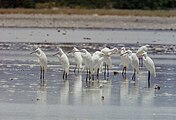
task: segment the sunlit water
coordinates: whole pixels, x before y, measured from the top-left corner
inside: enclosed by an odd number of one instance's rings
[[[73,71],[74,67],[73,55],[69,55],[69,59],[71,64],[68,80],[62,80],[62,69],[57,58],[52,56],[56,51],[53,47],[45,46],[50,43],[58,43],[64,50],[67,53],[73,46],[84,47],[92,53],[106,45],[106,40],[103,42],[98,41],[97,44],[82,44],[83,40],[93,43],[92,39],[95,37],[93,31],[101,35],[110,39],[114,37],[118,38],[115,33],[119,34],[128,38],[137,40],[129,43],[123,42],[117,43],[113,40],[109,40],[108,45],[109,47],[113,42],[112,46],[119,47],[123,44],[129,48],[136,50],[139,46],[134,43],[140,40],[136,38],[144,38],[141,40],[149,39],[144,35],[151,33],[151,38],[153,33],[159,33],[161,38],[162,39],[161,33],[163,33],[165,38],[170,35],[167,39],[172,41],[166,43],[168,44],[173,44],[172,38],[175,33],[171,32],[155,31],[127,31],[111,30],[107,31],[107,34],[112,36],[103,35],[105,30],[64,30],[66,31],[70,31],[65,34],[61,34],[62,30],[59,32],[53,29],[18,29],[6,28],[1,29],[1,33],[3,37],[0,38],[5,43],[1,43],[0,58],[0,108],[1,106],[0,114],[3,119],[40,119],[44,120],[51,119],[97,119],[156,119],[160,120],[173,119],[176,117],[175,112],[176,102],[176,72],[176,57],[173,52],[168,54],[164,53],[160,54],[153,53],[151,50],[149,55],[155,63],[157,77],[151,77],[151,87],[148,89],[147,82],[147,71],[145,66],[141,67],[135,83],[131,80],[132,72],[131,66],[128,70],[126,79],[123,78],[121,74],[122,66],[119,66],[120,62],[120,58],[118,54],[112,57],[113,66],[110,72],[110,77],[106,80],[105,80],[102,72],[98,83],[97,80],[86,82],[86,72],[84,71],[75,74]],[[46,74],[46,83],[45,87],[40,87],[39,82],[39,66],[37,62],[37,56],[29,54],[33,45],[42,45],[33,42],[45,43],[43,47],[48,57],[48,66]],[[61,36],[70,39],[65,43],[78,41],[80,44],[64,44],[64,39],[61,44],[55,40]],[[41,36],[39,35],[49,33],[48,37],[53,38],[51,41],[41,41],[48,36]],[[152,45],[157,43],[151,41],[140,41],[140,43],[147,43]],[[76,41],[70,41],[71,36],[67,35],[71,31],[72,38],[78,39]],[[25,33],[30,34],[29,30],[33,31],[30,39]],[[160,90],[154,89],[155,85],[160,85]],[[60,35],[57,36],[53,36],[53,31]],[[119,74],[115,75],[112,73],[116,70]],[[15,32],[22,32],[24,30],[24,34],[18,34]],[[130,37],[130,33],[134,34],[133,38]],[[88,31],[89,36],[84,36]],[[97,39],[101,39],[98,34],[97,35]],[[11,39],[15,37],[15,34],[18,39]],[[140,32],[140,36],[135,35]],[[26,43],[29,39],[31,43]],[[74,31],[79,31],[74,34]],[[74,35],[79,33],[79,36]],[[6,34],[10,34],[10,37]],[[35,35],[35,41],[33,38]],[[160,40],[165,44],[163,40]],[[84,35],[81,34],[83,31]]]

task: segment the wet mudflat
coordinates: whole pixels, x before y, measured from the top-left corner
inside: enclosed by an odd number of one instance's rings
[[[126,80],[121,74],[122,66],[119,66],[120,62],[120,58],[118,54],[112,57],[113,66],[110,72],[110,76],[108,80],[104,79],[103,73],[100,74],[100,79],[88,82],[86,82],[86,72],[84,71],[75,74],[73,71],[74,67],[74,61],[72,55],[69,55],[69,59],[71,64],[68,80],[62,80],[62,68],[56,57],[52,56],[56,51],[52,42],[47,41],[47,43],[38,41],[37,43],[33,42],[21,41],[22,39],[12,41],[2,42],[0,48],[0,93],[0,114],[2,119],[40,119],[44,120],[51,119],[112,119],[155,119],[160,120],[171,119],[175,119],[176,95],[176,80],[175,82],[176,74],[175,72],[176,68],[176,62],[175,64],[176,57],[173,51],[169,51],[168,47],[167,48],[168,51],[157,52],[152,50],[148,53],[155,63],[157,78],[151,77],[151,87],[147,88],[147,71],[144,66],[140,68],[140,72],[137,76],[137,79],[135,83],[131,80],[132,72],[131,66],[128,70]],[[48,58],[48,66],[46,74],[46,84],[44,87],[40,87],[39,82],[39,66],[37,62],[37,57],[34,55],[30,55],[30,48],[34,45],[38,45],[42,47]],[[86,48],[92,53],[97,50],[102,48],[105,44],[105,43],[88,44],[79,42],[79,43],[73,42],[68,44],[58,42],[58,46],[63,47],[65,52],[67,52],[74,46],[79,46],[79,48]],[[133,43],[128,44],[123,42],[110,45],[112,41],[106,45],[111,47],[121,47],[123,45],[135,51],[139,45],[135,45],[137,40]],[[153,44],[151,41],[147,43],[150,44],[155,48],[157,46],[164,46],[164,44]],[[154,89],[155,85],[160,85],[160,90]],[[166,46],[173,47],[172,42]],[[112,73],[115,71],[120,74],[115,75]],[[88,39],[81,38],[83,41]],[[171,33],[172,38],[174,33]],[[125,34],[125,30],[123,34]]]

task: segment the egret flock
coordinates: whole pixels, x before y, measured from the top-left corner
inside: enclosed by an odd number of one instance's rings
[[[149,45],[144,45],[137,50],[137,52],[133,52],[130,50],[126,50],[126,48],[124,47],[120,48],[122,49],[115,48],[111,49],[107,47],[104,48],[92,54],[85,49],[80,49],[80,50],[75,47],[71,50],[73,51],[68,52],[68,54],[72,53],[75,61],[75,66],[74,70],[75,74],[76,72],[78,73],[82,70],[86,70],[87,74],[86,75],[86,81],[94,80],[96,75],[96,79],[99,80],[99,76],[100,70],[103,71],[104,69],[104,77],[105,79],[109,78],[109,71],[112,67],[112,63],[111,56],[115,54],[119,54],[121,62],[120,63],[123,67],[122,72],[122,76],[126,78],[127,70],[128,69],[130,65],[133,69],[133,74],[131,79],[134,81],[136,80],[136,75],[140,72],[139,68],[140,64],[144,63],[145,66],[148,71],[148,87],[150,87],[150,80],[151,74],[155,77],[156,77],[155,66],[153,60],[148,56],[147,52],[149,48]],[[70,64],[69,61],[67,54],[61,49],[63,48],[58,48],[58,52],[54,54],[53,55],[53,56],[57,56],[61,65],[63,69],[63,79],[66,81],[69,73]],[[39,48],[37,48],[31,53],[36,53],[41,70],[40,77],[40,84],[44,86],[44,77],[47,66],[47,58],[44,52]]]

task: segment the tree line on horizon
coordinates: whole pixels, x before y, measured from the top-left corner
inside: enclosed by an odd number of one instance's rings
[[[148,10],[167,9],[175,9],[176,7],[176,0],[0,0],[0,7],[3,8],[45,8],[62,7],[77,8],[96,9],[139,9]]]

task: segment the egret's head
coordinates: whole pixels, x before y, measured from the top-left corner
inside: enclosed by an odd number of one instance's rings
[[[149,47],[151,46],[147,44],[147,45],[144,46]]]
[[[119,55],[122,56],[126,54],[131,55],[132,53],[132,51],[130,50],[128,50],[123,53]]]
[[[147,52],[149,49],[150,45],[147,44],[147,46],[146,44],[143,50],[145,52]]]
[[[111,50],[111,51],[115,53],[117,53],[119,51],[118,48],[117,49],[116,47]]]
[[[105,56],[105,54],[101,52],[99,54],[100,58],[101,57]]]
[[[58,52],[53,55],[54,56],[62,54],[61,53],[59,50]]]
[[[121,50],[126,51],[125,47],[122,47]]]
[[[126,53],[131,54],[132,54],[132,51],[131,50],[127,50]]]
[[[97,51],[93,54],[99,55],[97,56],[103,57],[104,55],[104,53],[100,51]]]
[[[40,54],[41,50],[42,49],[38,48],[37,49],[30,53],[31,54],[36,53]]]
[[[147,52],[145,52],[141,55],[144,56],[146,59],[147,55]]]
[[[79,51],[75,46],[71,52],[74,52],[72,53]]]
[[[115,54],[119,52],[118,48],[114,47],[116,48],[111,49],[108,53],[108,55],[111,55]]]
[[[147,56],[147,52],[145,52],[142,54],[142,58],[145,60],[146,59],[148,55]]]
[[[59,46],[58,51],[60,51],[61,53],[62,50]]]
[[[86,54],[87,50],[85,49],[82,49],[79,51],[83,53]]]
[[[38,53],[42,52],[41,51],[40,47],[39,49],[38,47],[35,51]]]

